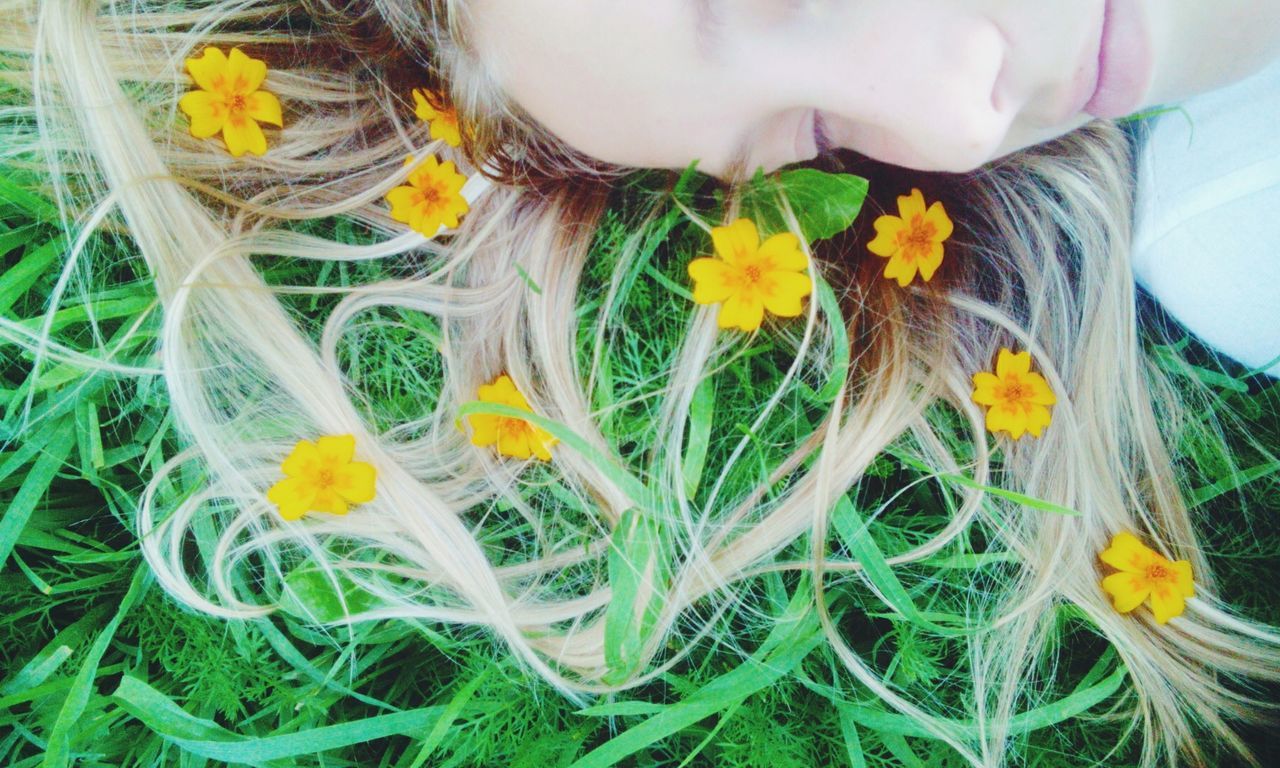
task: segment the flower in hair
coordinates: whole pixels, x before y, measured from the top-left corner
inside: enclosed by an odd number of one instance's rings
[[[991,432],[1007,431],[1015,440],[1028,432],[1037,438],[1051,421],[1049,407],[1057,401],[1043,376],[1030,370],[1031,362],[1030,352],[1013,353],[1007,349],[1000,349],[995,373],[980,372],[973,375],[974,390],[971,397],[976,404],[987,406],[986,425]]]
[[[412,228],[427,237],[433,237],[439,233],[441,227],[452,228],[459,226],[459,217],[469,210],[468,203],[460,192],[467,179],[457,171],[452,161],[441,162],[433,155],[409,174],[406,185],[397,187],[389,192],[386,198],[392,207],[391,215],[394,220],[407,224]],[[415,160],[411,155],[406,161],[406,166],[414,164]]]
[[[281,516],[287,520],[296,520],[309,511],[346,514],[350,504],[364,503],[374,499],[376,471],[371,464],[353,461],[356,439],[349,435],[322,436],[314,443],[304,439],[299,441],[292,452],[284,461],[281,468],[286,477],[271,487],[267,494],[269,500],[278,505]]]
[[[527,459],[534,456],[545,461],[552,459],[549,449],[559,441],[548,432],[522,419],[504,416],[484,415],[472,415],[467,417],[472,427],[471,443],[478,446],[496,445],[499,453],[519,459]],[[483,402],[507,405],[528,412],[533,412],[525,398],[508,375],[502,374],[490,384],[479,386],[478,399]]]
[[[795,317],[802,313],[802,299],[812,293],[813,281],[807,273],[808,259],[801,249],[798,237],[790,232],[773,235],[761,243],[753,220],[742,218],[726,226],[712,228],[711,234],[717,257],[696,258],[688,265],[688,272],[694,283],[693,299],[699,304],[720,304],[718,323],[720,328],[736,327],[744,331],[754,331],[760,327],[766,310],[780,317]]]
[[[412,94],[415,101],[415,113],[418,118],[429,124],[431,139],[436,140],[444,140],[450,147],[459,147],[461,143],[461,135],[456,111],[444,107],[441,100],[437,94],[427,92],[421,89],[413,89]]]
[[[1103,578],[1102,589],[1112,596],[1116,610],[1122,613],[1129,613],[1145,602],[1149,602],[1157,623],[1164,624],[1185,611],[1185,599],[1194,597],[1192,567],[1187,560],[1171,561],[1145,545],[1134,535],[1122,532],[1115,535],[1109,548],[1100,553],[1100,560],[1120,571]]]
[[[279,127],[283,125],[281,105],[275,94],[259,89],[267,76],[267,66],[263,61],[249,57],[238,48],[233,48],[228,56],[219,48],[207,47],[200,58],[187,58],[185,67],[200,89],[184,94],[178,106],[191,119],[190,132],[196,138],[208,138],[220,133],[231,155],[237,158],[247,153],[262,155],[267,151],[267,142],[259,123],[266,123]]]
[[[918,273],[925,282],[929,282],[943,261],[944,243],[953,233],[953,224],[941,202],[935,202],[926,209],[924,197],[920,189],[913,189],[910,195],[898,197],[899,216],[881,215],[873,224],[878,235],[866,246],[875,255],[890,259],[883,274],[887,278],[896,279],[901,287],[909,285]]]

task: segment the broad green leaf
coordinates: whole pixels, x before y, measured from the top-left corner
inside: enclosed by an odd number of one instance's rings
[[[782,207],[778,199],[779,194],[785,195],[805,237],[810,243],[831,237],[849,228],[860,212],[868,190],[867,179],[847,174],[833,174],[808,168],[780,172],[771,176],[758,175],[748,186],[743,195],[743,213],[754,217],[762,236],[788,231]]]
[[[379,600],[359,586],[341,570],[334,570],[330,575],[309,562],[289,572],[285,579],[286,588],[280,597],[280,606],[283,611],[302,619],[319,623],[339,621],[348,616],[375,608],[380,604]]]

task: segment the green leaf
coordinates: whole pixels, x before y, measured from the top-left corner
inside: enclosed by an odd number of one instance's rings
[[[743,209],[754,215],[762,236],[788,231],[779,195],[785,195],[808,243],[829,238],[849,228],[860,212],[868,190],[867,179],[848,174],[833,174],[809,168],[781,172],[773,176],[757,175],[743,193]]]
[[[727,710],[786,676],[825,639],[812,606],[812,594],[807,579],[802,578],[788,606],[756,653],[732,671],[715,679],[685,698],[601,745],[571,765],[570,768],[606,768],[620,763],[637,752],[707,717]]]
[[[643,664],[644,651],[663,608],[669,577],[671,556],[664,528],[653,516],[637,508],[632,508],[624,512],[613,534],[610,545],[608,568],[612,594],[605,616],[604,643],[606,662],[610,670],[603,679],[609,685],[625,681]]]
[[[322,623],[340,621],[348,616],[375,608],[381,604],[379,600],[354,582],[345,572],[336,569],[328,573],[309,562],[289,572],[285,579],[286,588],[280,597],[280,606],[285,612],[307,621]]]
[[[209,759],[266,767],[278,761],[363,743],[393,735],[417,737],[430,730],[445,709],[442,705],[386,714],[292,733],[274,734],[257,739],[231,732],[214,722],[191,715],[162,693],[135,677],[124,676],[113,697],[124,709],[157,734],[186,751]]]
[[[58,471],[62,468],[76,443],[76,433],[68,419],[60,419],[41,432],[46,439],[42,452],[24,479],[21,486],[0,520],[0,567],[4,564],[36,507],[45,495]]]
[[[690,406],[687,444],[683,461],[683,479],[686,495],[691,497],[695,495],[699,486],[704,468],[710,441],[710,437],[715,408],[715,383],[713,377],[708,376],[696,387]]]
[[[145,592],[149,571],[143,565],[135,571],[133,579],[114,616],[98,636],[88,652],[64,701],[48,738],[48,746],[44,755],[43,768],[59,768],[70,765],[70,732],[83,714],[93,692],[93,683],[96,678],[101,661],[120,624],[136,600]]]

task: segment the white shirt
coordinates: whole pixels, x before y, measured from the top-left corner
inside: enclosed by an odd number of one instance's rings
[[[1280,60],[1249,79],[1180,104],[1187,114],[1172,111],[1153,120],[1148,139],[1139,151],[1133,263],[1136,279],[1175,317],[1199,338],[1249,368],[1280,376],[1280,67]]]

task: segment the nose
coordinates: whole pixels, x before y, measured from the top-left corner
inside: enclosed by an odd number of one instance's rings
[[[983,18],[969,15],[948,0],[930,3],[909,3],[928,6],[927,10],[911,13],[904,8],[860,29],[857,43],[829,53],[838,66],[827,65],[823,100],[818,104],[831,142],[881,161],[921,170],[959,172],[975,169],[994,158],[1017,112],[1000,91],[1007,46],[999,26]]]

